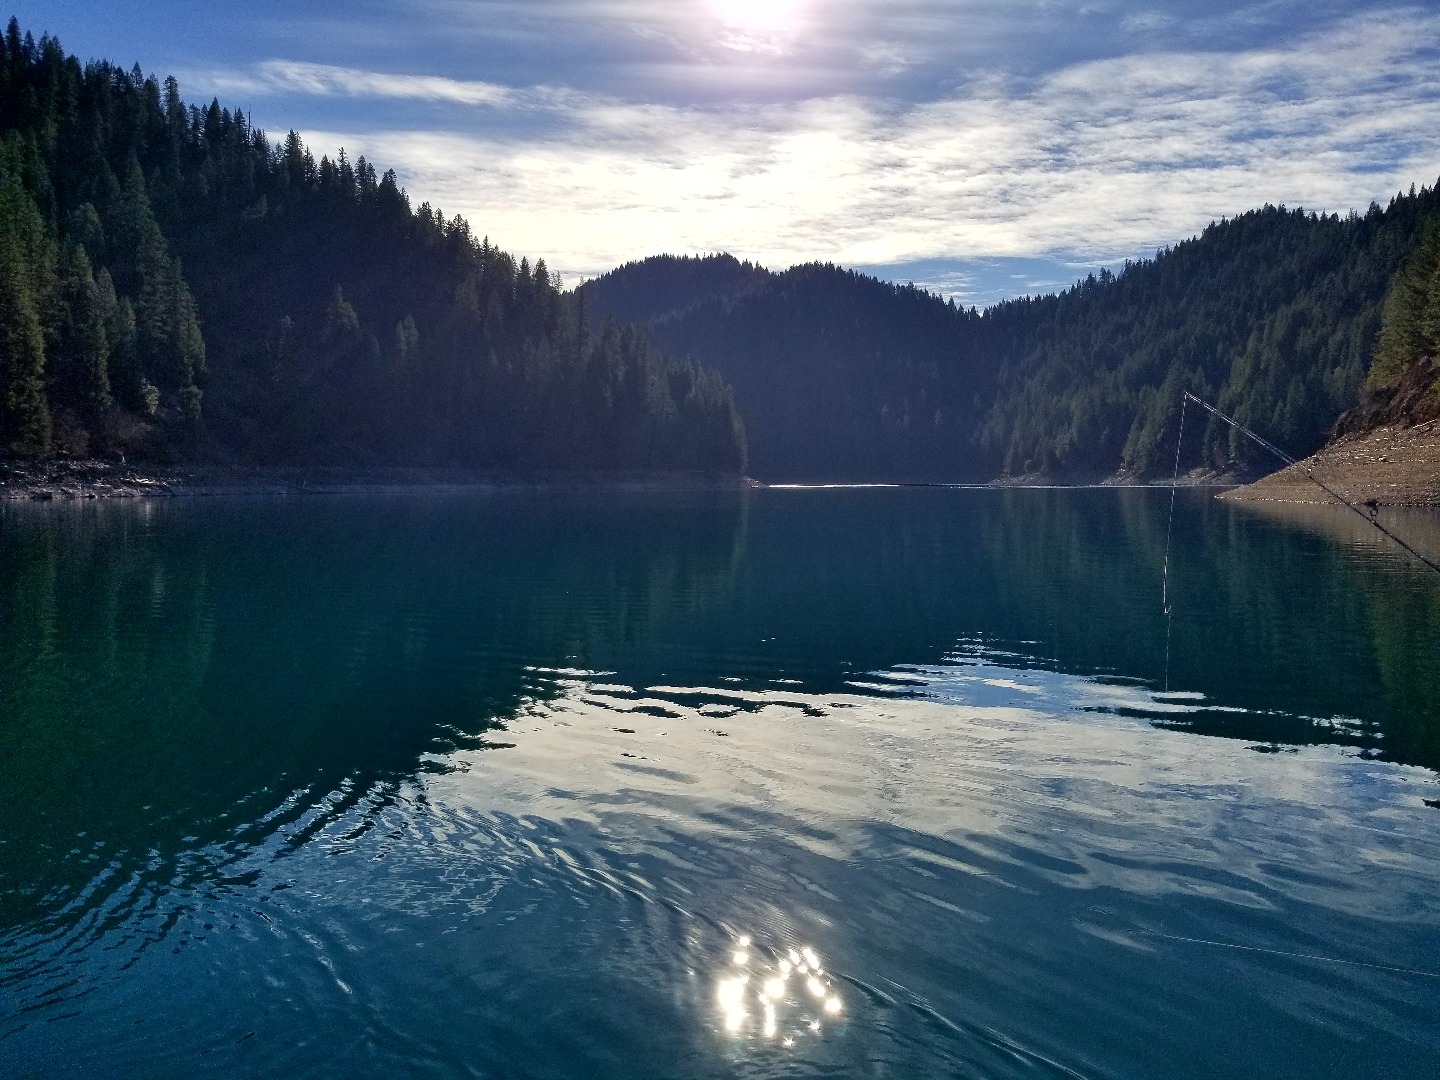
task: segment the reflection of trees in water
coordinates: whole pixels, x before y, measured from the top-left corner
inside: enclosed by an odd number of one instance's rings
[[[746,557],[728,599],[671,626],[666,638],[621,657],[621,678],[644,684],[685,670],[692,685],[707,686],[721,676],[742,676],[762,686],[787,677],[814,694],[838,691],[857,676],[898,666],[936,664],[958,649],[1005,653],[1005,665],[1144,680],[1159,688],[1165,662],[1165,624],[1159,599],[1169,492],[1142,490],[922,490],[760,492],[752,499]],[[1245,711],[1195,710],[1166,719],[1194,731],[1267,742],[1340,742],[1368,746],[1402,761],[1440,765],[1434,745],[1439,697],[1424,694],[1440,675],[1440,642],[1435,648],[1434,586],[1320,540],[1260,521],[1202,491],[1179,494],[1172,565],[1175,608],[1172,686]],[[1371,633],[1378,618],[1395,623],[1393,631]]]
[[[1171,682],[1176,689],[1200,690],[1218,704],[1244,707],[1247,713],[1201,712],[1179,723],[1207,734],[1284,742],[1335,741],[1371,746],[1393,760],[1440,767],[1440,591],[1424,572],[1347,547],[1374,534],[1351,515],[1348,522],[1320,506],[1296,514],[1254,515],[1256,504],[1219,503],[1202,492],[1183,492],[1178,504],[1171,567],[1175,618]],[[1007,492],[1007,520],[989,531],[990,566],[1031,583],[1022,606],[1030,618],[1010,633],[1035,635],[1062,669],[1085,673],[1111,666],[1117,674],[1158,679],[1163,667],[1163,622],[1159,608],[1159,575],[1164,555],[1168,493],[1159,491],[1088,492]],[[1421,528],[1420,542],[1434,542],[1435,520],[1418,515],[1406,525]],[[1295,525],[1324,534],[1324,540],[1296,533]]]
[[[1008,652],[1007,665],[1159,681],[1165,654],[1159,591],[1167,491],[1012,491],[894,490],[623,497],[612,493],[455,498],[423,496],[14,507],[0,512],[0,816],[0,880],[9,920],[35,905],[53,911],[105,865],[167,881],[182,853],[211,844],[222,861],[301,823],[325,795],[333,816],[419,769],[431,751],[497,741],[508,718],[560,691],[546,668],[616,669],[619,682],[714,687],[722,677],[764,687],[792,679],[798,692],[831,693],[861,674],[939,662],[963,645]],[[1176,607],[1172,685],[1246,712],[1190,711],[1178,720],[1191,730],[1255,740],[1357,742],[1400,761],[1440,766],[1440,590],[1424,578],[1192,491],[1178,504],[1172,573]],[[305,791],[275,818],[250,826],[298,790]],[[1347,728],[1309,718],[1356,718]]]
[[[1239,512],[1325,537],[1333,570],[1355,584],[1351,594],[1359,601],[1354,632],[1367,634],[1373,646],[1375,680],[1359,684],[1363,703],[1386,714],[1381,724],[1385,737],[1380,750],[1386,758],[1440,768],[1440,580],[1349,511],[1336,506],[1250,502],[1236,504]],[[1432,510],[1381,509],[1383,522],[1425,553],[1440,553],[1440,514]],[[1342,665],[1337,674],[1355,681],[1356,672]],[[1379,686],[1384,700],[1374,701],[1368,690]],[[1324,581],[1311,579],[1311,589],[1323,587]]]
[[[590,657],[641,643],[670,617],[701,609],[726,590],[744,545],[744,512],[738,499],[539,496],[462,499],[411,497],[255,502],[108,503],[5,510],[0,524],[0,820],[5,822],[0,872],[9,920],[35,905],[52,911],[108,864],[162,882],[177,870],[170,857],[213,843],[222,862],[303,819],[323,796],[338,791],[329,814],[343,813],[380,783],[412,775],[428,753],[459,744],[477,746],[528,703],[559,692],[544,668],[585,665]],[[246,829],[298,791],[307,792],[262,826]]]

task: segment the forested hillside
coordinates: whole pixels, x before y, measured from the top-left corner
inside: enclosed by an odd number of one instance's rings
[[[653,259],[625,266],[568,294],[541,261],[516,260],[427,204],[413,209],[393,174],[341,154],[316,160],[294,132],[275,145],[237,109],[186,106],[175,82],[67,56],[54,39],[31,40],[13,20],[0,43],[0,452],[29,456],[122,456],[237,463],[743,470],[747,435],[757,476],[805,479],[987,479],[1002,474],[1078,479],[1168,471],[1183,388],[1210,399],[1297,455],[1314,451],[1367,386],[1363,415],[1374,418],[1433,388],[1440,196],[1428,187],[1347,217],[1268,207],[1217,224],[1151,259],[1088,278],[1062,294],[1006,302],[982,312],[832,266],[811,264],[777,274],[727,257]],[[1210,421],[1187,445],[1185,466],[1262,466],[1226,426]]]
[[[591,322],[540,261],[517,260],[474,236],[468,224],[425,205],[413,209],[392,171],[382,175],[365,159],[314,157],[295,133],[274,145],[236,109],[187,106],[176,84],[96,61],[83,65],[48,37],[36,42],[12,20],[0,46],[0,449],[18,455],[126,455],[266,464],[364,464],[743,470],[745,438],[727,386],[713,372],[663,356],[636,330]]]
[[[704,258],[663,257],[623,267],[580,288],[591,309],[644,321],[655,341],[681,355],[701,356],[734,386],[737,405],[745,419],[755,473],[764,478],[839,479],[935,479],[968,475],[987,479],[976,460],[974,436],[983,413],[979,393],[993,381],[974,333],[983,317],[940,301],[920,289],[896,286],[829,265],[804,265],[777,275],[721,255]]]
[[[622,267],[582,288],[590,309],[644,320],[657,344],[716,367],[731,382],[747,425],[756,475],[799,478],[986,479],[1001,473],[1088,479],[1124,472],[1141,477],[1170,471],[1182,388],[1204,396],[1299,455],[1317,448],[1366,382],[1390,280],[1440,209],[1435,189],[1423,189],[1347,217],[1268,207],[1211,225],[1201,235],[1113,274],[1101,271],[1059,295],[1013,300],[984,311],[964,310],[912,287],[894,286],[830,266],[807,265],[776,275],[720,255],[698,260],[664,257]],[[1216,420],[1187,442],[1186,465],[1244,469],[1266,465]]]
[[[1432,220],[1419,247],[1396,274],[1384,304],[1381,329],[1374,361],[1360,405],[1342,418],[1341,427],[1347,433],[1363,431],[1382,425],[1414,426],[1440,420],[1440,218]]]
[[[1387,209],[1343,217],[1267,207],[1209,227],[1199,236],[1109,279],[1083,282],[1059,297],[1007,304],[989,314],[1020,323],[1023,351],[1007,357],[980,441],[1009,470],[1121,467],[1145,475],[1164,470],[1173,452],[1181,389],[1190,389],[1298,456],[1322,445],[1339,415],[1354,403],[1370,368],[1385,292],[1398,266],[1416,244],[1427,219],[1440,212],[1440,196],[1427,189],[1393,199]],[[1272,464],[1249,456],[1255,452],[1234,430],[1211,418],[1188,464]]]

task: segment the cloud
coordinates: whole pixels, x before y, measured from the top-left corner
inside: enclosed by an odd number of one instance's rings
[[[945,298],[952,298],[962,306],[985,308],[999,301],[1022,295],[1039,295],[1060,291],[1101,268],[1093,263],[1078,263],[1064,259],[1007,257],[960,260],[929,260],[881,264],[856,264],[853,269],[891,281],[912,284]],[[1106,267],[1117,273],[1121,266],[1117,263]]]
[[[494,83],[425,75],[379,73],[337,66],[284,60],[269,60],[258,64],[249,72],[202,73],[194,78],[219,91],[257,95],[295,94],[325,97],[383,98],[433,101],[472,106],[518,106],[525,97],[511,88]]]
[[[1146,34],[1168,30],[1174,27],[1179,20],[1175,16],[1161,12],[1148,10],[1135,13],[1122,18],[1120,25],[1125,32],[1133,34]]]
[[[817,258],[875,266],[927,260],[1051,256],[1094,265],[1144,253],[1193,233],[1213,219],[1270,201],[1337,211],[1361,207],[1440,171],[1440,15],[1412,10],[1359,16],[1287,45],[1226,52],[1157,52],[1075,64],[1021,85],[1000,75],[973,78],[944,99],[913,103],[840,94],[784,103],[699,106],[635,103],[600,95],[272,62],[257,69],[260,80],[291,93],[427,99],[492,110],[546,110],[557,123],[491,128],[471,117],[447,130],[314,130],[305,133],[318,147],[345,147],[396,168],[412,194],[466,215],[478,231],[514,250],[542,256],[573,279],[654,252],[728,250],[774,267]]]
[[[862,65],[885,76],[894,76],[905,72],[911,65],[911,60],[905,49],[895,44],[881,42],[861,46],[859,53]]]

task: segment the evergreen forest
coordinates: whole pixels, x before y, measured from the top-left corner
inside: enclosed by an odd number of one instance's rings
[[[1001,474],[1087,481],[1120,473],[1139,478],[1170,474],[1177,440],[1182,390],[1191,390],[1298,456],[1318,449],[1365,388],[1392,378],[1401,360],[1374,359],[1385,305],[1395,326],[1401,309],[1418,312],[1380,348],[1382,357],[1435,349],[1435,308],[1415,298],[1432,295],[1440,256],[1418,257],[1402,283],[1395,275],[1440,219],[1440,192],[1414,188],[1364,213],[1344,216],[1269,206],[1212,224],[1198,236],[1113,273],[1103,270],[1057,295],[1015,299],[981,311],[966,309],[912,286],[894,285],[830,265],[809,264],[775,274],[724,255],[697,258],[662,256],[627,265],[581,287],[592,310],[644,322],[656,344],[716,368],[732,385],[747,428],[753,470],[760,476],[811,479],[987,480]],[[1227,426],[1211,417],[1198,435],[1186,435],[1184,468],[1245,473],[1272,466]]]
[[[394,174],[344,154],[316,159],[295,132],[274,143],[238,109],[186,105],[176,84],[102,62],[80,63],[49,36],[37,42],[12,19],[0,43],[0,448],[16,456],[104,456],[235,464],[456,466],[486,468],[744,471],[746,438],[727,387],[715,373],[657,352],[642,332],[607,321],[592,327],[579,298],[565,292],[542,260],[516,259],[428,204],[413,208]]]
[[[12,19],[0,43],[0,453],[26,457],[102,457],[231,464],[712,471],[801,480],[988,480],[1002,475],[1074,480],[1169,474],[1184,389],[1204,397],[1297,456],[1319,448],[1344,414],[1377,423],[1376,401],[1413,423],[1437,400],[1434,359],[1440,339],[1440,193],[1423,187],[1348,216],[1269,206],[1214,223],[1196,237],[1056,294],[1010,300],[982,311],[824,263],[775,272],[727,256],[647,258],[567,292],[542,260],[517,259],[427,203],[414,208],[394,173],[344,153],[316,158],[294,131],[275,143],[237,108],[186,105],[175,81],[67,55],[53,37],[36,41]],[[1270,464],[1217,419],[1185,439],[1184,468],[1255,473]]]
[[[1393,280],[1384,305],[1380,335],[1361,407],[1341,419],[1344,428],[1359,430],[1382,423],[1408,426],[1440,420],[1440,218],[1432,219],[1418,248],[1404,263]]]

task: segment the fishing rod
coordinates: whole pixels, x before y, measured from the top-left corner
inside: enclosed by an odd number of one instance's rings
[[[1368,504],[1371,508],[1369,513],[1350,501],[1315,475],[1308,465],[1293,458],[1247,427],[1190,392],[1184,390],[1182,402],[1182,419],[1179,439],[1183,439],[1183,419],[1185,402],[1192,401],[1248,437],[1283,461],[1288,466],[1295,466],[1315,485],[1383,534],[1434,572],[1440,575],[1440,564],[1418,550],[1378,520],[1377,513],[1378,508],[1373,501]],[[1177,439],[1176,464],[1175,477],[1172,481],[1172,523],[1174,490],[1177,482],[1181,440]]]
[[[1169,568],[1176,494],[1188,403],[1192,401],[1257,443],[1289,466],[1296,466],[1316,486],[1364,520],[1430,569],[1440,575],[1440,564],[1419,551],[1379,521],[1376,515],[1376,503],[1370,502],[1371,512],[1367,513],[1317,477],[1307,465],[1298,461],[1247,427],[1190,392],[1183,390],[1181,411],[1175,456],[1162,578],[1162,607],[1166,622],[1166,640],[1164,689],[1168,693],[1170,672],[1173,604],[1168,600]]]

